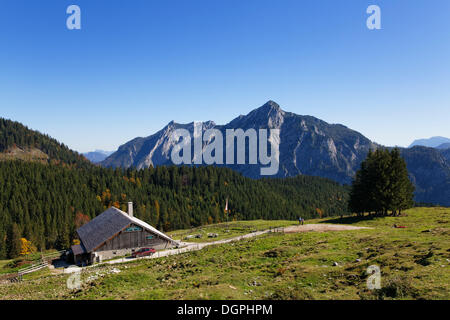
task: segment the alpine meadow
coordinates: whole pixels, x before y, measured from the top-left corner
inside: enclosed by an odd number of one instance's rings
[[[106,310],[118,317],[147,317],[159,314],[168,319],[285,319],[329,312],[331,317],[398,316],[404,318],[424,310],[431,316],[450,301],[450,46],[450,0],[383,1],[219,0],[128,1],[50,0],[45,1],[3,0],[0,11],[0,132],[0,304],[5,318],[10,306],[13,316],[55,315],[59,306],[58,317],[76,316],[105,317]]]

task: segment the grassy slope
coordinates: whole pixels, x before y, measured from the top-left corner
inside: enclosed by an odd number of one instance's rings
[[[203,250],[159,259],[145,260],[107,267],[95,267],[81,275],[85,283],[81,290],[71,291],[64,286],[68,275],[50,276],[48,271],[20,284],[0,285],[0,297],[4,299],[242,299],[371,299],[381,298],[412,299],[450,299],[450,208],[416,208],[407,211],[407,217],[391,217],[357,221],[353,218],[344,218],[344,222],[359,226],[369,226],[375,229],[318,233],[282,234],[276,233],[234,243],[208,247]],[[379,265],[382,273],[382,289],[375,291],[366,290],[366,267],[374,264]],[[341,220],[310,220],[308,223],[329,222],[340,224]],[[391,228],[394,223],[408,227],[404,229]],[[115,267],[122,271],[116,275],[109,271]],[[99,277],[95,280],[85,281],[97,273]],[[337,261],[340,266],[331,266]]]
[[[168,233],[173,239],[188,242],[211,242],[231,238],[257,231],[266,230],[270,228],[285,227],[298,224],[296,221],[276,220],[253,220],[251,221],[233,221],[210,225],[201,226],[196,228],[190,229],[173,231]],[[197,235],[199,234],[203,237],[197,238],[185,239],[186,236],[191,235]],[[215,233],[219,236],[215,238],[209,238],[207,233]]]
[[[17,147],[13,148],[11,148],[4,152],[0,153],[0,161],[3,160],[7,160],[5,161],[12,160],[33,161],[37,161],[43,163],[47,163],[49,157],[43,152],[40,150],[36,148],[26,148],[22,149]]]
[[[32,265],[32,264],[39,263],[41,258],[41,255],[38,251],[37,253],[33,253],[26,256],[22,256],[15,259],[4,260],[0,260],[0,276],[3,274],[9,274],[18,272],[20,269],[25,268]],[[50,250],[47,252],[51,252]]]

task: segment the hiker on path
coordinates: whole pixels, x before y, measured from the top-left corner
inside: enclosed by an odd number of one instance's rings
[[[302,224],[302,220],[304,220],[300,217],[298,218],[299,224],[299,225]]]

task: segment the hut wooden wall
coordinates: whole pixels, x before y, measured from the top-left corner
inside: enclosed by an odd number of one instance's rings
[[[109,240],[95,251],[103,251],[125,249],[143,247],[153,247],[169,242],[166,240],[161,238],[157,235],[146,230],[136,225],[131,224],[129,227],[138,227],[142,229],[142,231],[121,231],[118,235],[113,238]],[[152,239],[148,239],[146,238],[152,236]]]

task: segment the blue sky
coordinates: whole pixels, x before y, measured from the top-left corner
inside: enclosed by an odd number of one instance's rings
[[[1,0],[0,12],[0,116],[22,122],[31,128],[47,133],[80,152],[98,149],[112,150],[136,136],[149,136],[173,120],[180,122],[212,120],[219,124],[227,123],[240,114],[245,114],[271,99],[279,103],[284,110],[306,115],[312,115],[331,123],[341,123],[382,144],[406,146],[415,139],[439,135],[450,137],[450,1],[446,0],[371,0],[321,1],[279,0],[131,0],[127,1],[103,0],[49,0],[43,1]],[[81,7],[82,30],[66,29],[66,9],[71,3]],[[367,30],[366,25],[366,8],[371,4],[380,5],[382,30]]]

